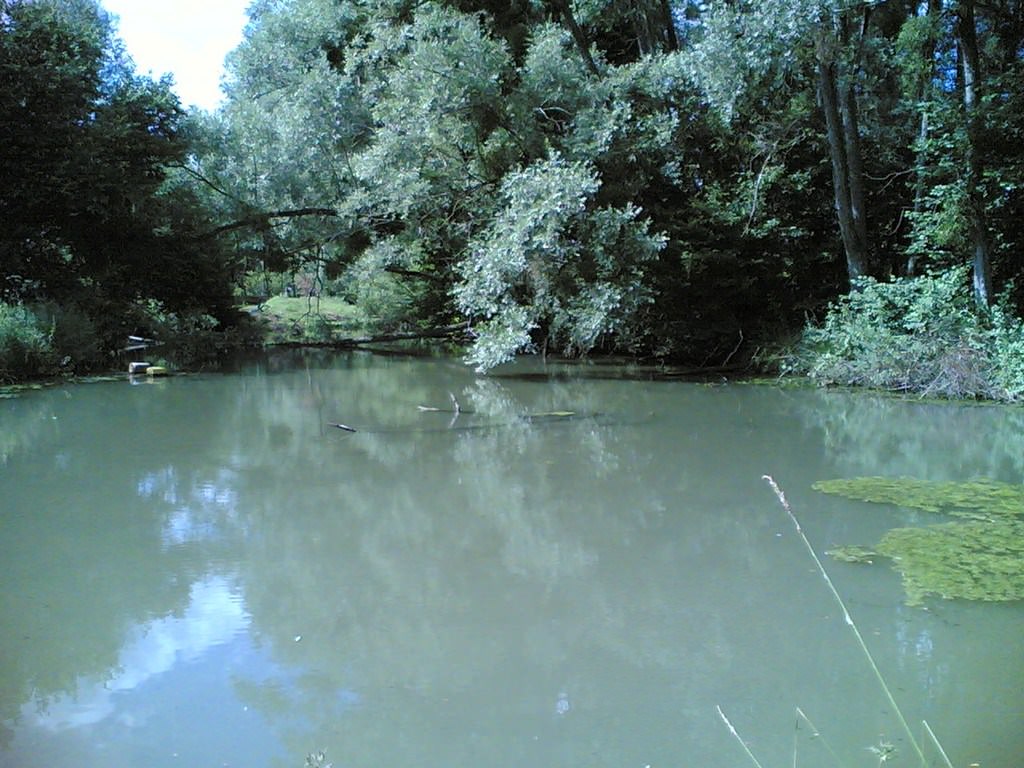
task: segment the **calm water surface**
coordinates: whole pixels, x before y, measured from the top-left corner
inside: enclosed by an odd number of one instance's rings
[[[897,751],[888,765],[915,765],[911,746],[834,602],[762,475],[777,478],[817,550],[839,543],[873,543],[891,526],[925,522],[917,513],[823,496],[809,488],[818,479],[874,474],[957,481],[978,476],[1019,483],[1024,475],[1024,414],[1014,409],[900,402],[866,395],[624,379],[608,366],[559,368],[526,361],[481,378],[457,362],[359,354],[263,359],[228,375],[194,375],[145,383],[103,382],[32,392],[0,403],[0,766],[60,768],[197,766],[300,767],[314,750],[341,766],[652,766],[751,766],[716,710],[720,706],[763,766],[820,765],[876,766],[874,747],[890,742]],[[825,561],[916,735],[926,718],[957,767],[1017,768],[1024,753],[1024,605],[933,602],[925,610],[905,607],[898,576],[886,565],[858,566]],[[452,392],[463,413],[422,412],[419,405],[450,409]],[[797,706],[815,723],[823,739],[796,718]]]

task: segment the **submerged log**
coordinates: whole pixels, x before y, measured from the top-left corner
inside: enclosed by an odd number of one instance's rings
[[[334,346],[344,347],[398,341],[444,338],[462,335],[468,331],[468,323],[459,323],[453,325],[416,331],[398,332],[345,339],[333,342]]]
[[[464,338],[468,333],[469,327],[467,323],[458,324],[414,331],[389,333],[358,337],[353,337],[328,341],[313,341],[287,342],[274,345],[278,347],[291,348],[351,349],[355,347],[399,341],[409,341],[433,339],[451,339]]]
[[[555,424],[588,419],[604,419],[607,424],[607,414],[599,412],[582,412],[563,410],[533,412],[509,416],[509,421],[479,422],[464,424],[456,424],[460,414],[469,414],[473,411],[454,411],[422,406],[417,407],[422,412],[440,412],[454,414],[447,427],[422,427],[414,426],[402,427],[356,428],[339,422],[327,422],[329,426],[351,433],[408,435],[431,432],[483,431],[509,428],[517,424],[527,423],[533,425]]]

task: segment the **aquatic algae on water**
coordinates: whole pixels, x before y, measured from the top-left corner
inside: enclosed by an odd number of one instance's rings
[[[1024,516],[1024,485],[1004,483],[985,479],[966,482],[941,482],[921,480],[914,478],[859,477],[855,478],[820,481],[811,486],[816,490],[852,499],[878,503],[885,503],[935,513],[943,513],[958,517],[981,517],[988,519]]]
[[[828,552],[835,559],[850,562],[871,563],[875,557],[888,557],[901,574],[909,605],[920,605],[929,594],[948,599],[1003,601],[1024,599],[1024,486],[987,480],[964,482],[936,482],[910,478],[863,477],[822,481],[811,486],[817,490],[866,502],[890,504],[953,517],[959,520],[916,527],[900,527],[887,532],[875,548],[843,545]]]

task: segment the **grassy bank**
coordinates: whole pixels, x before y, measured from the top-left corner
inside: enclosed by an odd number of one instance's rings
[[[259,304],[250,304],[241,308],[256,324],[264,344],[322,343],[350,337],[365,335],[373,328],[374,322],[356,307],[340,298],[327,296],[318,297],[290,297],[278,295],[274,296]]]
[[[240,305],[238,318],[225,328],[207,315],[178,316],[149,306],[139,306],[137,317],[123,318],[114,333],[102,328],[80,311],[48,305],[0,304],[0,385],[124,370],[128,360],[144,355],[171,367],[192,368],[233,349],[274,345],[329,344],[371,336],[385,330],[385,323],[338,297],[291,297],[277,295],[257,304]],[[129,333],[159,342],[143,351],[125,354]]]

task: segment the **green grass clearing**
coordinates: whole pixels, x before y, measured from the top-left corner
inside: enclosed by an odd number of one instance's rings
[[[264,340],[266,344],[325,342],[368,334],[374,329],[374,321],[354,306],[337,297],[298,297],[274,296],[259,305],[246,305],[241,308],[264,326]]]

